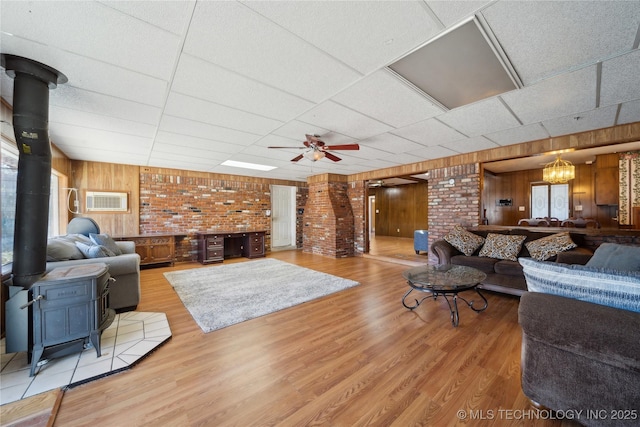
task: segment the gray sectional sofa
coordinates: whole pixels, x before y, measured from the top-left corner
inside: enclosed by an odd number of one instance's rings
[[[140,257],[135,251],[135,243],[128,241],[121,241],[113,242],[117,247],[117,255],[111,251],[102,250],[87,236],[79,233],[55,237],[48,239],[46,273],[56,268],[100,262],[106,264],[109,268],[109,274],[116,280],[110,284],[109,305],[118,312],[135,310],[139,303],[141,294],[140,287]],[[89,246],[84,253],[79,248]]]

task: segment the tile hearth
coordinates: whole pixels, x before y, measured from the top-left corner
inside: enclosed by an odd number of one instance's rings
[[[56,359],[52,359],[38,368],[34,377],[29,377],[30,366],[27,362],[27,352],[5,354],[5,339],[1,341],[0,401],[1,405],[57,388],[77,385],[128,369],[169,339],[172,334],[165,313],[145,312],[133,312],[117,314],[111,326],[103,331],[101,339],[101,349],[102,355],[99,359],[93,346],[79,353]]]

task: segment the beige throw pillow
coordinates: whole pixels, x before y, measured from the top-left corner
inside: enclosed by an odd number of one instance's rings
[[[446,241],[458,250],[468,256],[472,255],[484,242],[484,238],[466,230],[461,225],[456,225],[453,230],[444,237],[445,242]]]
[[[531,256],[533,258],[539,261],[544,261],[561,252],[578,247],[572,240],[568,232],[561,232],[529,242],[525,243],[525,245]]]
[[[499,259],[517,261],[517,256],[521,250],[522,244],[526,238],[526,236],[518,235],[507,235],[492,233],[488,233],[483,246],[479,253],[479,256],[489,257]]]

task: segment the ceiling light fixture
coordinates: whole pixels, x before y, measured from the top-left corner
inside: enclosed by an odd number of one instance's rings
[[[305,158],[306,158],[314,162],[319,160],[325,157],[325,153],[322,151],[317,150],[313,150],[308,152],[304,154]]]
[[[575,167],[571,162],[561,159],[560,155],[558,155],[555,161],[546,164],[543,170],[543,180],[553,184],[566,183],[575,178]]]

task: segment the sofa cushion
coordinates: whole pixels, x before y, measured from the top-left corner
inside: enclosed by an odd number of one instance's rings
[[[475,268],[485,273],[493,273],[495,263],[499,261],[493,258],[474,256],[456,255],[451,258],[451,264],[458,265],[466,266],[470,267]]]
[[[577,247],[567,251],[561,252],[556,255],[555,261],[559,263],[570,264],[576,264],[585,265],[590,259],[593,255],[593,251],[590,249],[582,247]],[[552,257],[548,260],[553,261],[554,257]]]
[[[606,268],[623,271],[640,271],[640,246],[634,246],[611,243],[602,243],[596,250],[591,258],[585,266],[597,268]]]
[[[546,260],[559,253],[571,249],[578,247],[572,240],[568,232],[562,232],[524,243],[531,257],[537,260],[542,261]]]
[[[78,248],[86,258],[92,258],[90,259],[97,258],[110,257],[117,256],[113,252],[104,246],[100,245],[92,245],[94,244],[89,245],[81,242],[76,242],[76,245]]]
[[[523,276],[523,270],[522,266],[518,261],[504,260],[500,260],[495,263],[494,267],[495,273],[502,274],[510,276]]]
[[[92,242],[96,245],[101,245],[107,248],[116,255],[121,255],[122,251],[115,241],[107,234],[97,234],[91,233],[89,236]]]
[[[623,272],[607,269],[591,268],[586,266],[561,264],[545,261],[538,261],[528,258],[520,258],[519,261],[522,265],[529,291],[552,294],[632,311],[640,312],[640,271],[629,271]]]
[[[487,257],[517,261],[517,257],[520,251],[526,236],[520,235],[506,235],[493,233],[489,233],[480,251],[479,256],[483,256]]]
[[[468,231],[459,225],[456,225],[453,230],[448,233],[443,239],[461,252],[468,256],[472,255],[483,243],[485,239],[482,237]]]
[[[84,255],[76,245],[74,241],[64,236],[55,237],[49,238],[47,242],[47,261],[64,261],[84,258]]]

